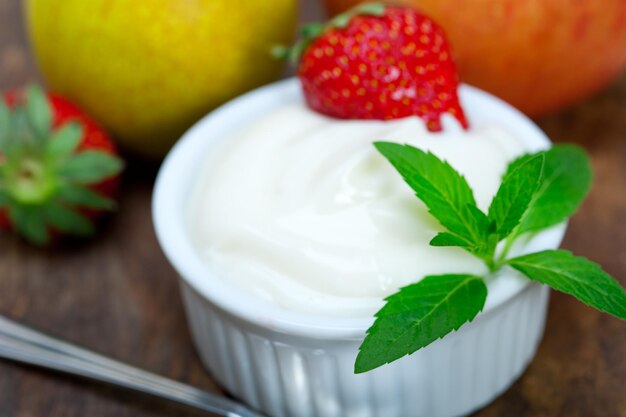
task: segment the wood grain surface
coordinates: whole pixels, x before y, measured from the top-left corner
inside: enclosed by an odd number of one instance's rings
[[[10,236],[0,236],[0,312],[136,366],[216,392],[221,390],[203,369],[193,348],[180,301],[175,273],[166,261],[156,242],[150,215],[151,189],[156,169],[131,160],[125,178],[119,213],[106,224],[102,235],[91,243],[52,252],[34,249]],[[519,381],[491,405],[477,413],[476,417],[508,416],[513,417],[626,417],[626,324],[589,308],[567,296],[553,293],[545,336],[535,359]],[[626,75],[589,101],[558,115],[540,120],[539,124],[554,141],[579,143],[591,153],[595,170],[595,188],[572,223],[563,246],[602,264],[606,270],[626,285]],[[74,378],[0,361],[0,417],[54,417],[199,416],[204,414],[155,399]],[[0,89],[17,87],[38,78],[28,49],[20,11],[20,0],[0,0]],[[303,14],[307,21],[320,13],[316,4],[305,1]]]

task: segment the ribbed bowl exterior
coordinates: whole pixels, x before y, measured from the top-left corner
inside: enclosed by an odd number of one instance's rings
[[[353,374],[353,365],[362,338],[348,339],[315,338],[283,333],[245,321],[222,310],[200,295],[181,279],[183,299],[196,346],[203,362],[215,379],[233,395],[272,417],[449,417],[465,415],[487,404],[512,384],[522,373],[534,355],[543,333],[549,293],[548,288],[533,282],[507,302],[478,316],[473,322],[412,355],[368,373],[357,375]]]

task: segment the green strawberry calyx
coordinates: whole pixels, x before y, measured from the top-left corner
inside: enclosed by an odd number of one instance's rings
[[[89,236],[96,230],[93,223],[80,210],[112,210],[116,207],[115,201],[91,189],[91,186],[118,175],[123,168],[122,159],[100,150],[79,150],[83,135],[83,127],[75,122],[67,122],[53,129],[53,110],[44,92],[39,87],[33,86],[28,88],[12,109],[0,98],[0,210],[7,216],[13,228],[30,242],[39,245],[50,244],[52,230],[68,235]]]
[[[299,62],[302,55],[311,43],[329,29],[341,29],[346,27],[355,16],[361,16],[365,15],[374,16],[382,16],[385,11],[385,6],[383,3],[376,2],[372,3],[364,3],[356,6],[341,14],[334,17],[327,22],[323,23],[316,22],[302,26],[299,32],[299,39],[292,47],[282,46],[275,46],[272,50],[272,55],[277,58],[287,60],[292,64],[295,65]]]

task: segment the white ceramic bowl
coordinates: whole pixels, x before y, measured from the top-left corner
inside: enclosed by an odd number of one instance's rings
[[[188,231],[187,216],[190,193],[208,153],[217,142],[231,138],[235,132],[282,105],[302,99],[297,80],[290,79],[264,87],[240,97],[208,115],[185,134],[166,158],[158,175],[153,201],[153,215],[158,239],[167,257],[179,274],[185,307],[197,349],[203,362],[218,382],[233,395],[273,417],[447,417],[464,415],[489,403],[518,378],[534,355],[543,332],[548,296],[548,288],[524,280],[511,270],[504,271],[490,286],[486,308],[473,322],[410,356],[368,373],[353,375],[353,364],[360,344],[373,318],[350,319],[319,317],[287,311],[243,293],[222,280],[211,271],[192,244]],[[506,126],[527,143],[529,150],[549,147],[549,140],[530,120],[504,102],[472,87],[462,86],[460,90],[461,101],[471,125],[499,124]],[[527,251],[558,247],[566,229],[563,225],[536,236],[526,246]]]

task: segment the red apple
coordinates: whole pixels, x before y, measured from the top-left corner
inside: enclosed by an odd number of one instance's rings
[[[556,111],[583,99],[603,87],[618,76],[626,66],[626,0],[397,0],[392,3],[403,3],[419,8],[441,23],[450,38],[462,80],[494,93],[530,115],[537,116]],[[324,0],[330,14],[335,14],[363,1],[358,0]]]

